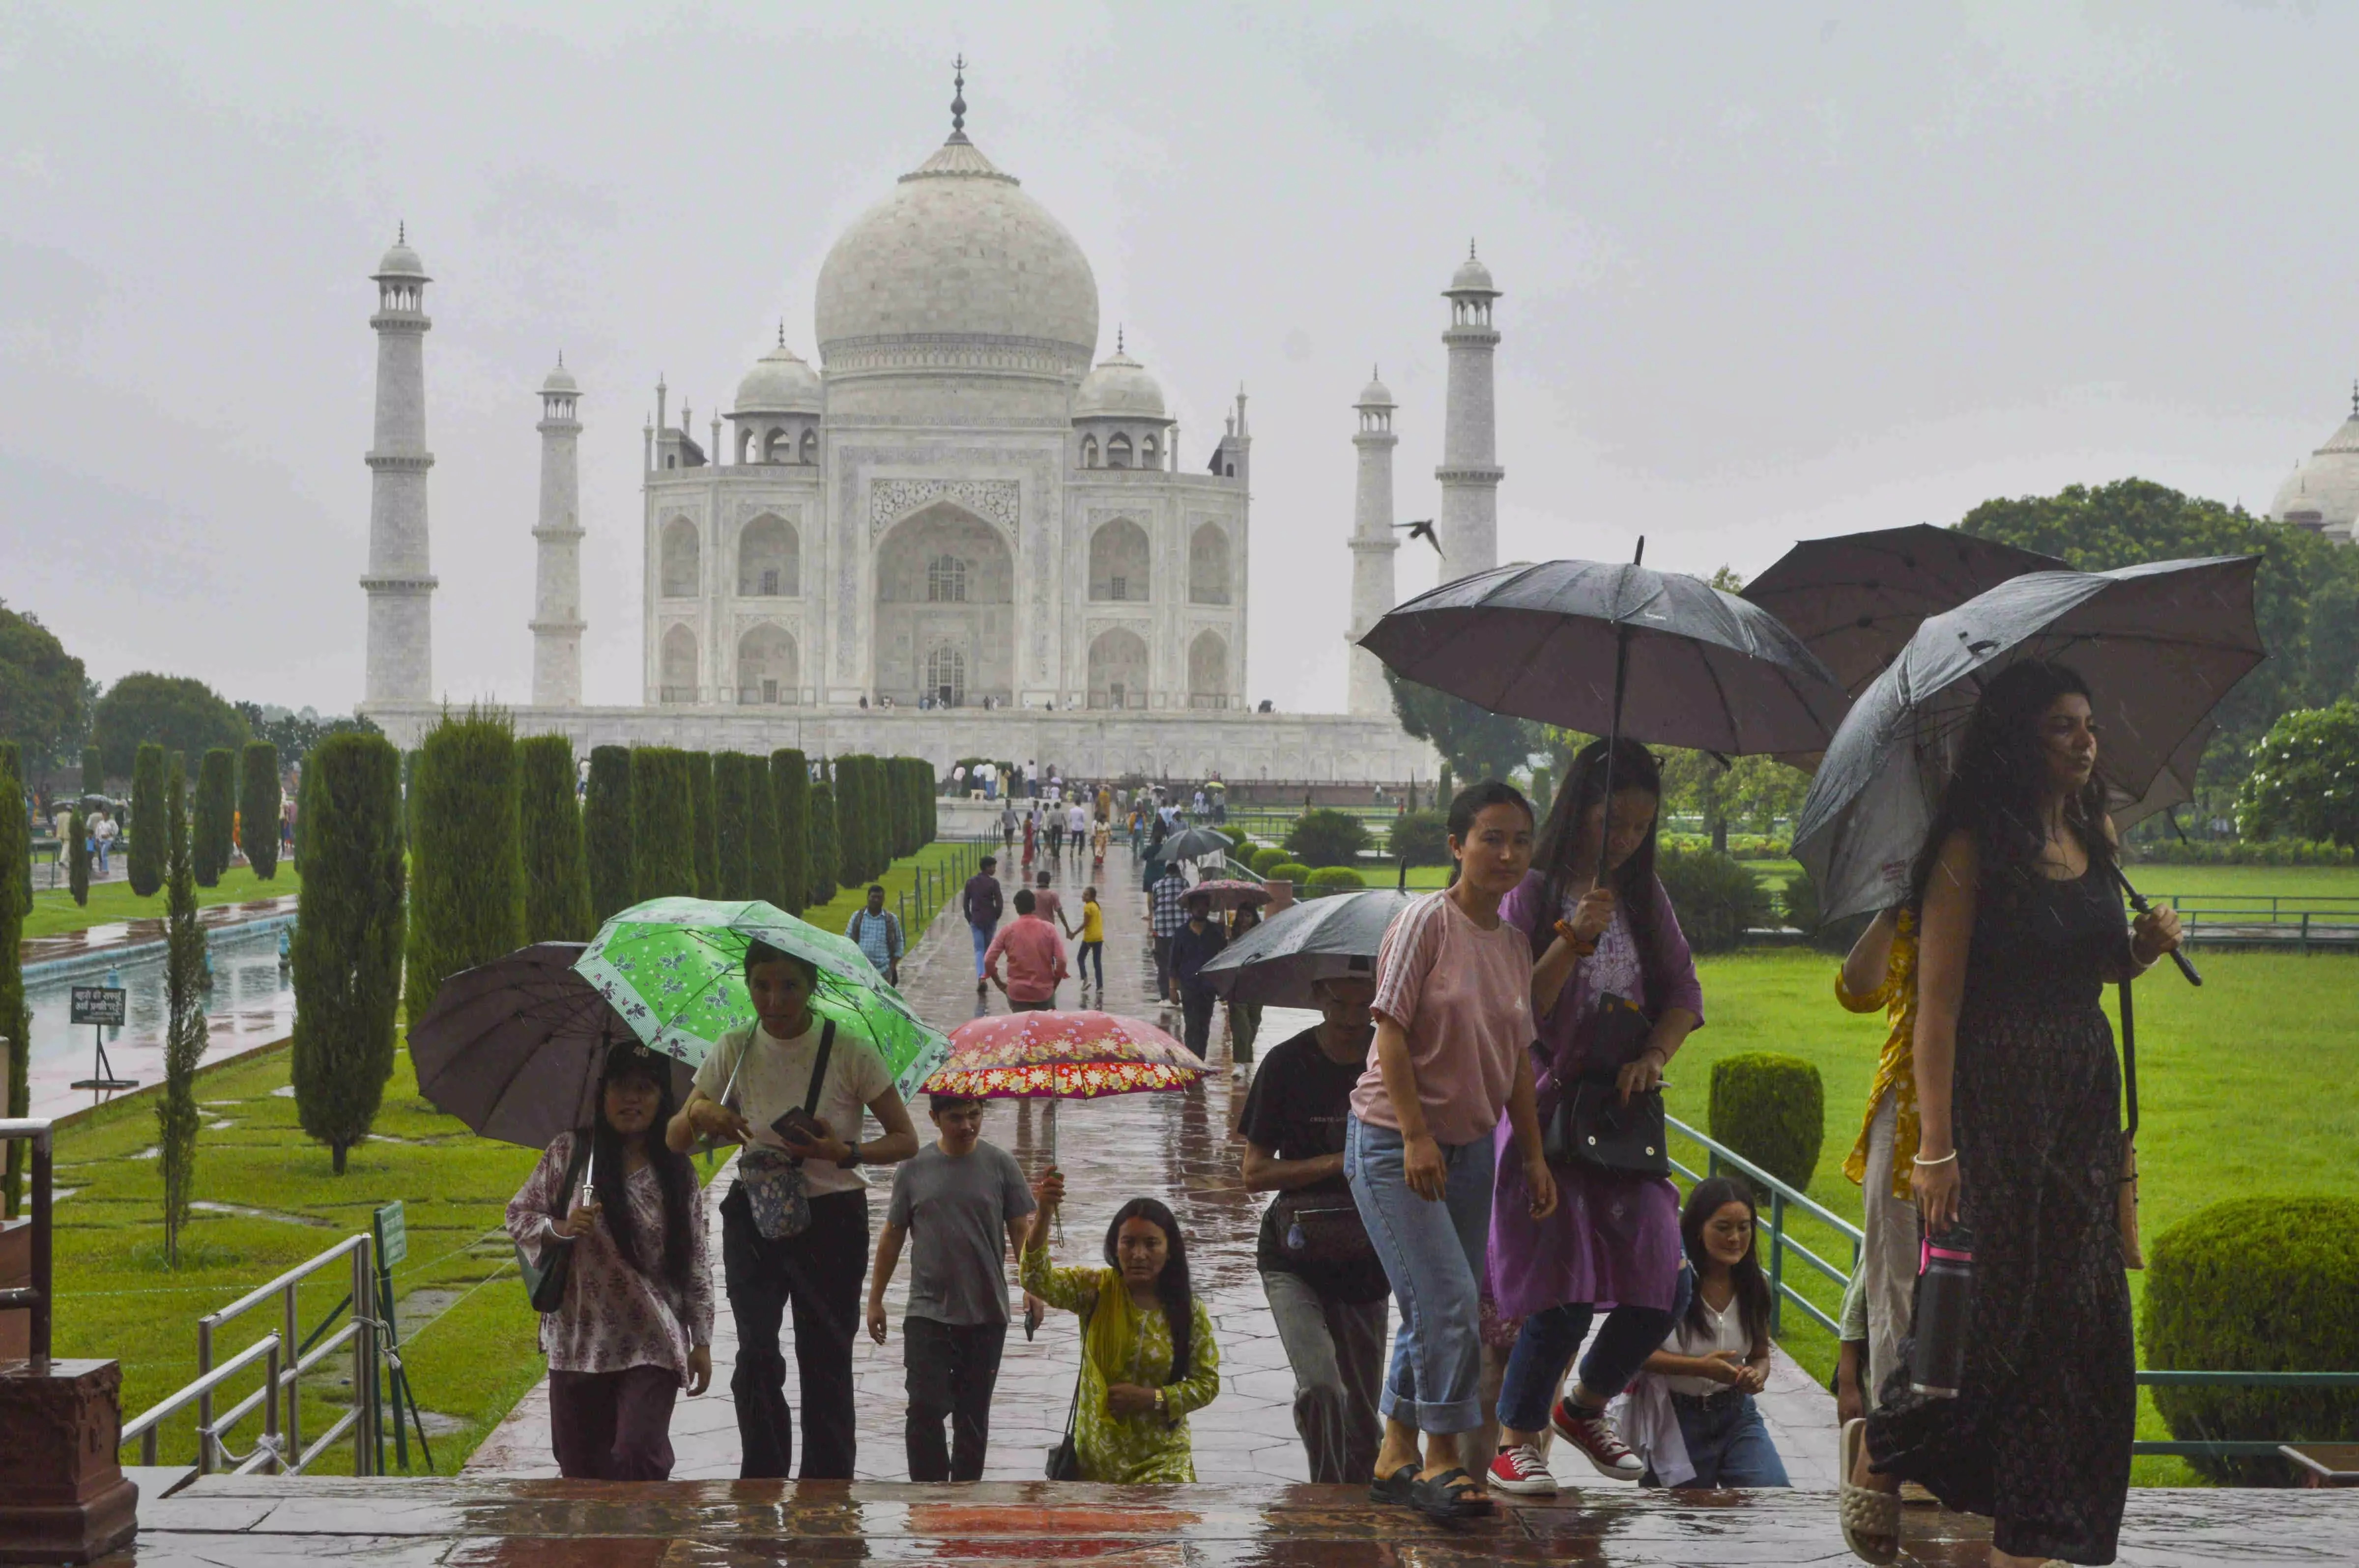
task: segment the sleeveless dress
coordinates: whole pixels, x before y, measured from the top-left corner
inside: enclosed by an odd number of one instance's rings
[[[2110,1023],[2099,1007],[2104,982],[2129,971],[2125,914],[2101,869],[2072,881],[2034,876],[2025,887],[1979,900],[1957,1028],[1952,1120],[1961,1173],[1962,1218],[1974,1234],[1975,1274],[1963,1383],[1956,1399],[1931,1399],[1908,1390],[1907,1343],[1866,1434],[1878,1470],[1922,1483],[1951,1509],[1991,1516],[1999,1551],[2082,1563],[2112,1563],[2128,1488],[2136,1408],[2132,1316],[2114,1208],[2121,1167],[2119,1077]]]

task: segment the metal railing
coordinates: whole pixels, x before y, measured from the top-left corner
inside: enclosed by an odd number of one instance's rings
[[[1772,1291],[1771,1333],[1781,1333],[1783,1305],[1788,1301],[1840,1340],[1841,1325],[1786,1281],[1784,1264],[1789,1253],[1843,1288],[1860,1266],[1864,1231],[1678,1118],[1666,1118],[1668,1130],[1703,1148],[1707,1167],[1701,1173],[1673,1157],[1672,1169],[1692,1182],[1727,1171],[1740,1172],[1769,1196],[1767,1232],[1767,1269]],[[2148,1387],[2359,1388],[2359,1371],[2249,1371],[2138,1369],[2136,1382]],[[2284,1444],[2278,1440],[2139,1440],[2132,1444],[2133,1454],[2188,1457],[2277,1457]],[[1832,1229],[1854,1249],[1850,1270],[1840,1269],[1789,1235],[1789,1215],[1798,1212]]]
[[[191,1405],[209,1400],[213,1390],[260,1359],[266,1363],[264,1390],[274,1388],[279,1380],[282,1351],[279,1335],[275,1330],[219,1366],[204,1373],[121,1427],[118,1447],[138,1440],[142,1465],[151,1466],[158,1463],[158,1428],[163,1421]],[[237,1463],[232,1474],[245,1475],[280,1462],[283,1454],[276,1399],[264,1402],[264,1430],[252,1453]],[[218,1430],[208,1427],[201,1414],[198,1433],[201,1473],[210,1473],[205,1457],[220,1447]]]
[[[26,1310],[28,1314],[28,1356],[32,1372],[38,1377],[48,1374],[52,1345],[53,1260],[52,1249],[53,1127],[50,1119],[0,1119],[0,1148],[16,1140],[31,1144],[29,1161],[31,1182],[30,1285],[0,1290],[0,1310]],[[0,1063],[7,1060],[11,1044],[7,1038],[0,1035]]]

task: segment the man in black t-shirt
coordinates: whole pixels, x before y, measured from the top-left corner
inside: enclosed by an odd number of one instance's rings
[[[1256,1253],[1266,1296],[1297,1383],[1294,1414],[1315,1484],[1359,1484],[1371,1477],[1381,1434],[1377,1400],[1383,1379],[1389,1286],[1380,1261],[1368,1242],[1343,1168],[1350,1095],[1364,1072],[1372,1033],[1373,979],[1339,978],[1318,983],[1323,1022],[1270,1050],[1255,1077],[1238,1129],[1247,1144],[1242,1173],[1247,1190],[1278,1193],[1265,1215]]]

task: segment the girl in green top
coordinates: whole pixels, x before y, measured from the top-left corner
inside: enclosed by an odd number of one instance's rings
[[[1196,1478],[1186,1414],[1211,1402],[1219,1391],[1218,1352],[1209,1315],[1190,1289],[1182,1236],[1171,1212],[1156,1199],[1133,1198],[1118,1211],[1106,1237],[1106,1269],[1052,1267],[1047,1249],[1051,1221],[1063,1195],[1063,1178],[1052,1169],[1034,1185],[1038,1206],[1022,1259],[1022,1282],[1027,1292],[1083,1317],[1082,1368],[1075,1421],[1076,1452],[1082,1480],[1123,1484],[1190,1482]]]

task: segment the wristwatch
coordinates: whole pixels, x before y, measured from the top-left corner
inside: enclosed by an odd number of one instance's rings
[[[860,1146],[856,1142],[850,1145],[846,1154],[835,1162],[838,1167],[843,1169],[854,1169],[864,1162]]]

